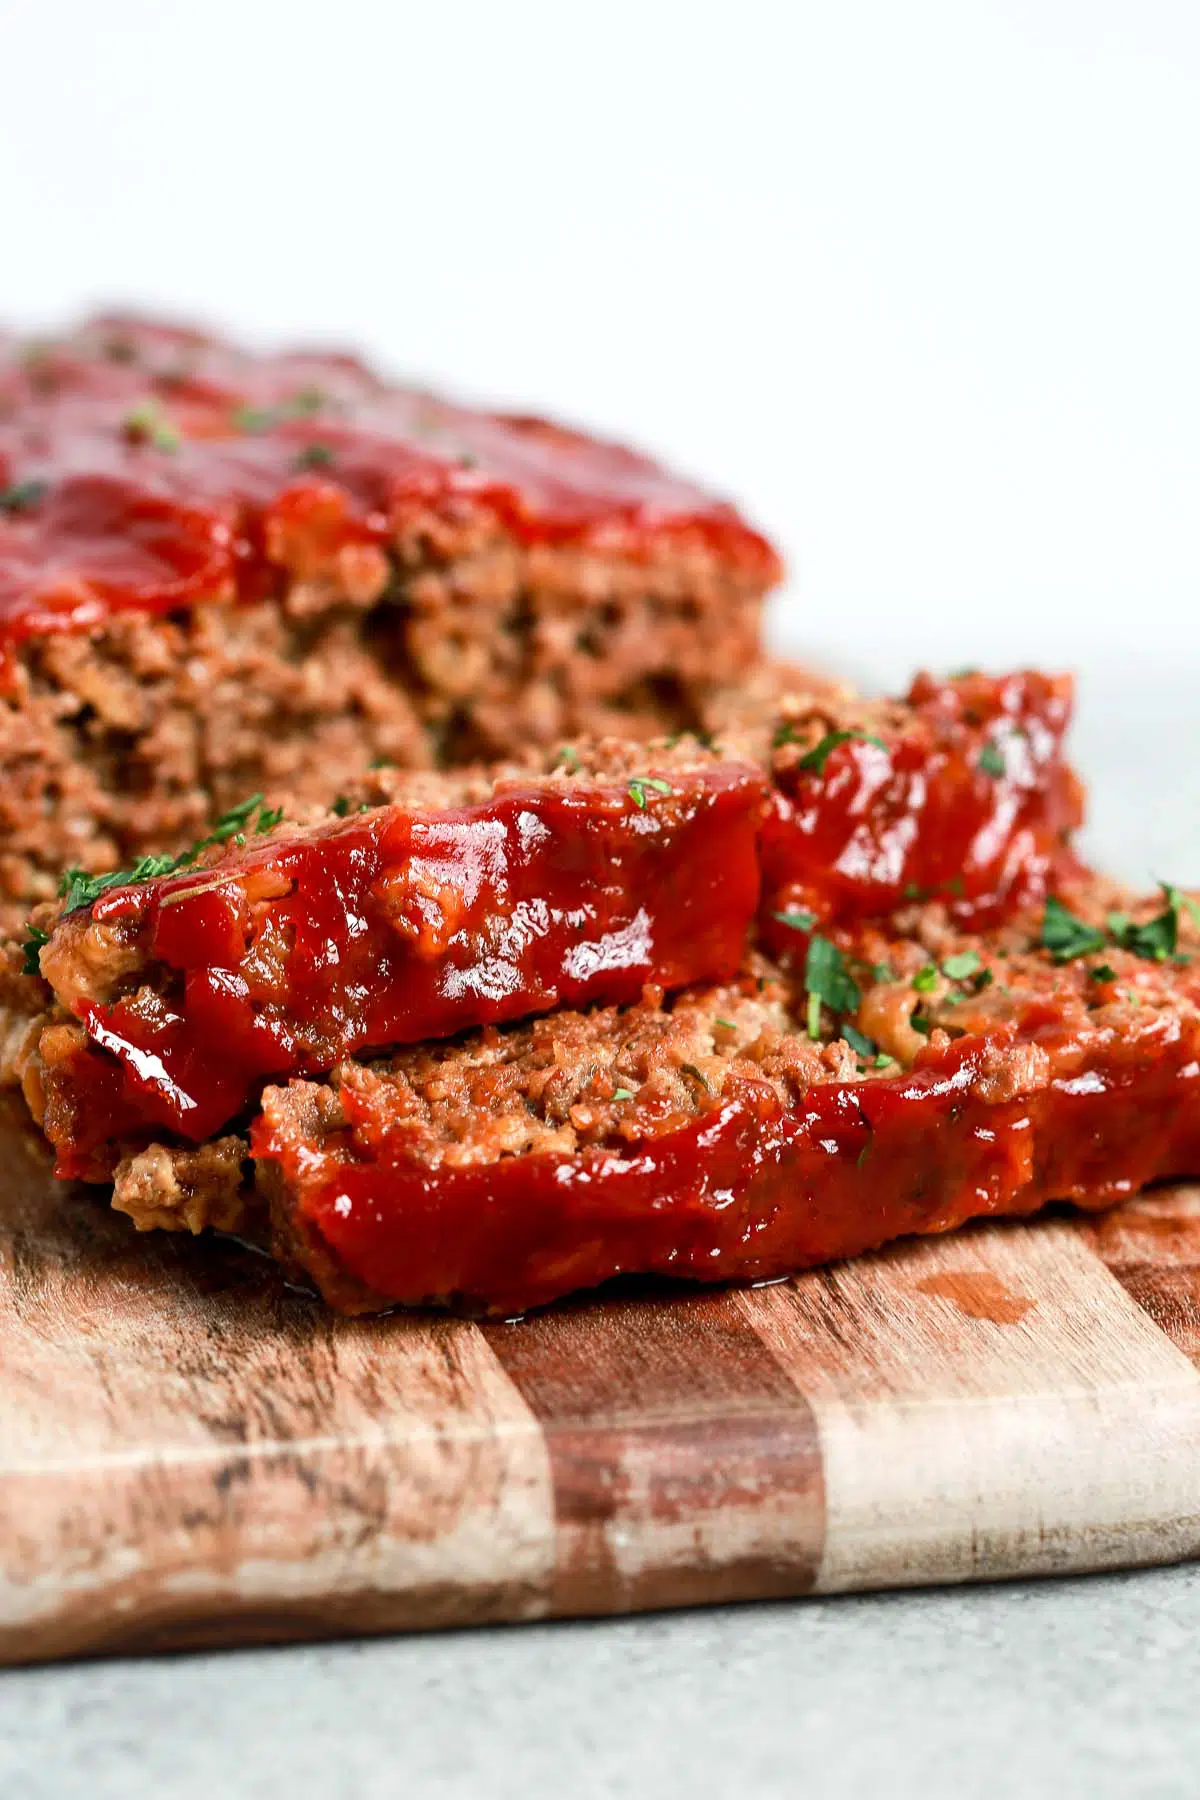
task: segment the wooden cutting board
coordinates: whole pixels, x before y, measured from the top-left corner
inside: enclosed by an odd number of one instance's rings
[[[914,1243],[784,1284],[741,1291],[641,1290],[503,1325],[414,1316],[343,1322],[282,1285],[270,1264],[232,1244],[136,1233],[95,1191],[59,1187],[12,1101],[0,1101],[0,1656],[6,1661],[683,1605],[708,1601],[1055,1572],[1174,1560],[1200,1554],[1200,1188],[1165,1189],[1095,1223],[1064,1216]]]

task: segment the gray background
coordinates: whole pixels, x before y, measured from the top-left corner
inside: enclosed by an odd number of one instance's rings
[[[0,1792],[20,1800],[382,1800],[393,1795],[518,1800],[544,1795],[599,1797],[850,1796],[969,1800],[974,1796],[1185,1796],[1197,1793],[1200,1570],[1186,1569],[1051,1583],[734,1608],[653,1618],[18,1672],[0,1684]]]

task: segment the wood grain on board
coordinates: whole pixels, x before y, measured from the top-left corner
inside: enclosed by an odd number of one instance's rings
[[[1200,1555],[1200,1190],[1162,1190],[1102,1220],[1054,1217],[914,1243],[771,1287],[731,1291],[647,1289],[565,1305],[512,1325],[405,1316],[345,1322],[283,1286],[271,1264],[232,1244],[136,1233],[93,1192],[59,1186],[13,1103],[0,1103],[0,1658],[6,1660],[647,1608],[737,1598],[1117,1566]]]

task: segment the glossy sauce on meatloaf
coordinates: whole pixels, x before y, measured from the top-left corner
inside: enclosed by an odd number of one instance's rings
[[[249,1141],[271,1209],[275,1251],[347,1312],[429,1301],[510,1314],[622,1274],[653,1273],[703,1280],[768,1278],[859,1252],[906,1233],[946,1231],[977,1215],[1030,1213],[1052,1199],[1107,1207],[1152,1179],[1200,1170],[1200,977],[1181,960],[1156,961],[1113,946],[1065,965],[1042,946],[1043,923],[1033,916],[983,938],[953,933],[937,908],[904,937],[872,928],[838,935],[839,953],[856,978],[854,1019],[815,1018],[785,978],[765,964],[737,984],[667,1000],[652,994],[633,1012],[567,1016],[484,1036],[463,1047],[401,1052],[389,1063],[343,1065],[328,1082],[268,1089]],[[1099,885],[1074,903],[1099,921],[1113,897]]]
[[[767,581],[779,572],[775,553],[729,506],[628,450],[531,417],[474,411],[382,380],[354,358],[329,354],[252,355],[203,334],[132,319],[97,320],[63,344],[0,343],[0,634],[7,639],[94,628],[115,611],[169,613],[208,599],[257,599],[278,589],[281,576],[307,580],[334,572],[351,589],[377,590],[387,581],[386,549],[403,531],[405,518],[441,514],[449,524],[483,512],[522,542],[566,543],[645,553],[652,540],[700,544]]]
[[[569,1006],[636,1000],[647,981],[668,989],[734,975],[745,953],[759,891],[758,838],[767,792],[762,769],[679,748],[638,758],[637,746],[573,753],[574,773],[511,775],[472,800],[469,780],[426,779],[426,802],[370,809],[300,832],[277,829],[212,861],[139,885],[112,888],[59,922],[40,958],[73,1027],[47,1030],[29,1087],[64,1176],[110,1174],[115,1144],[161,1129],[200,1142],[241,1111],[267,1079],[323,1071],[349,1055]]]

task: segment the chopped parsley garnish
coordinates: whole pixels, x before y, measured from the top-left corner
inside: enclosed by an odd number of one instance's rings
[[[836,730],[827,733],[816,746],[799,759],[798,768],[821,775],[829,755],[841,745],[852,740],[866,742],[886,751],[887,746],[878,736],[855,730]]]
[[[307,446],[294,457],[292,466],[298,472],[332,465],[334,461],[334,453],[328,446],[318,443],[314,443]]]
[[[394,766],[393,759],[386,756],[381,755],[372,759],[369,765],[370,770],[379,770],[385,768]]]
[[[850,1014],[857,1010],[860,1000],[860,990],[846,970],[842,953],[832,941],[815,932],[809,940],[804,973],[804,986],[808,996],[806,1025],[809,1037],[815,1040],[820,1038],[820,1013],[822,1002],[836,1015]]]
[[[786,927],[800,932],[811,932],[816,923],[816,915],[804,909],[788,909],[788,910],[773,912],[770,917]]]
[[[936,985],[938,977],[938,970],[936,964],[930,963],[924,966],[913,976],[911,985],[917,992],[926,993],[933,991]]]
[[[642,777],[629,781],[628,792],[635,805],[641,810],[647,810],[647,789],[662,794],[671,794],[673,790],[670,783],[660,778],[650,777]]]
[[[1141,925],[1134,925],[1125,914],[1116,912],[1108,914],[1108,925],[1113,938],[1120,946],[1147,960],[1164,961],[1176,954],[1179,925],[1182,914],[1186,911],[1196,923],[1200,923],[1200,906],[1173,884],[1160,881],[1160,887],[1167,904],[1163,912]]]
[[[49,490],[49,485],[45,480],[31,479],[15,483],[0,491],[0,511],[13,514],[31,510],[44,499]]]
[[[141,858],[129,869],[93,875],[79,868],[67,869],[60,878],[58,892],[65,900],[64,914],[92,905],[102,894],[115,887],[132,886],[181,871],[194,863],[203,850],[234,840],[244,844],[246,828],[256,811],[259,815],[256,831],[261,832],[280,822],[283,816],[283,808],[270,811],[263,807],[263,795],[260,791],[220,816],[209,833],[179,855],[148,855]]]
[[[165,416],[156,401],[150,400],[134,409],[123,418],[121,428],[124,435],[131,442],[137,444],[147,443],[160,451],[173,452],[178,449],[181,441],[179,433]]]
[[[977,765],[980,771],[994,777],[1004,777],[1007,765],[1003,753],[997,744],[989,740],[983,747],[979,756]]]
[[[1107,964],[1098,964],[1089,969],[1088,974],[1090,978],[1099,982],[1111,982],[1117,979],[1115,971]]]
[[[272,829],[281,822],[284,816],[284,811],[282,807],[272,810],[263,807],[260,811],[255,828],[256,835],[264,834]]]
[[[625,1087],[617,1087],[613,1092],[612,1097],[613,1101],[628,1101],[634,1098],[633,1091]]]
[[[1047,899],[1042,927],[1041,945],[1050,952],[1057,963],[1063,963],[1104,949],[1106,941],[1104,933],[1075,916],[1053,896]]]
[[[1077,919],[1052,897],[1047,900],[1041,943],[1061,962],[1103,950],[1110,942],[1125,950],[1146,960],[1160,962],[1176,957],[1180,920],[1185,912],[1200,925],[1200,906],[1173,884],[1161,881],[1160,887],[1167,903],[1163,911],[1141,924],[1134,923],[1125,912],[1109,911],[1106,920],[1108,934]],[[1089,972],[1095,979],[1115,979],[1114,973],[1103,964],[1108,973],[1102,976],[1095,970]]]
[[[935,1027],[934,1022],[928,1015],[923,1014],[918,1010],[913,1013],[910,1018],[910,1024],[913,1029],[922,1035],[927,1036],[931,1034]]]
[[[877,1047],[872,1039],[860,1032],[853,1026],[844,1022],[840,1027],[841,1035],[857,1055],[865,1059],[874,1057],[877,1051]]]
[[[290,419],[316,413],[325,403],[326,397],[321,390],[314,388],[301,390],[275,407],[267,408],[244,406],[234,412],[234,423],[238,429],[251,434],[262,433]]]
[[[982,959],[976,950],[967,950],[955,954],[945,960],[941,965],[943,974],[952,981],[962,982],[979,973],[982,968]]]
[[[119,870],[96,876],[77,868],[67,869],[59,879],[58,893],[65,898],[64,912],[69,913],[91,905],[105,892],[112,888],[133,885],[173,873],[192,858],[151,855],[141,858],[128,870]]]
[[[1136,925],[1120,914],[1109,914],[1109,924],[1114,940],[1123,948],[1144,959],[1162,962],[1175,953],[1178,929],[1178,910],[1169,905],[1163,912],[1141,925]]]
[[[896,1059],[884,1052],[877,1052],[875,1059],[875,1065],[876,1069],[883,1069],[895,1066]]]
[[[706,1091],[710,1091],[708,1082],[701,1070],[691,1063],[682,1063],[680,1067],[681,1073],[685,1074],[697,1081]]]
[[[732,1031],[737,1029],[734,1023],[725,1019],[718,1018],[713,1021],[717,1027]]]
[[[772,737],[772,744],[773,748],[779,748],[789,743],[796,741],[794,725],[791,720],[784,720],[776,727]]]
[[[31,924],[26,926],[26,934],[23,945],[23,956],[22,971],[25,975],[36,976],[40,975],[40,950],[49,941],[50,933]]]
[[[566,768],[568,772],[575,772],[580,769],[581,763],[577,751],[569,744],[561,747],[558,751],[556,761]]]
[[[344,794],[338,794],[331,803],[331,812],[340,817],[346,817],[351,811],[351,802]]]

